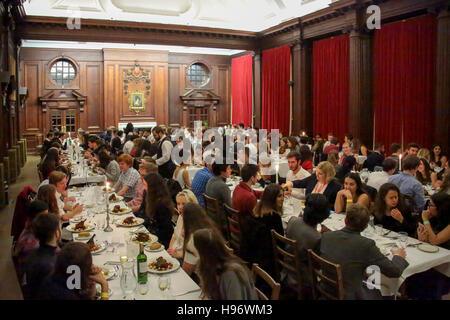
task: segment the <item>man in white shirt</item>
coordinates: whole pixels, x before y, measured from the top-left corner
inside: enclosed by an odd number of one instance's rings
[[[327,141],[324,144],[323,149],[324,149],[333,143],[330,142],[335,138],[335,137],[333,133],[328,133]],[[338,143],[335,145],[339,147],[339,143]]]
[[[310,176],[309,172],[302,168],[301,163],[301,157],[300,153],[296,151],[291,151],[287,156],[288,164],[290,169],[286,176],[286,181],[302,180]],[[305,199],[305,189],[293,188],[292,191],[292,196],[298,199]]]
[[[393,175],[395,171],[397,166],[397,162],[393,159],[391,158],[387,158],[383,161],[382,165],[383,167],[383,171],[377,172],[372,172],[369,176],[368,180],[367,185],[372,187],[376,189],[378,191],[383,184],[388,183],[389,176]]]
[[[158,166],[158,171],[163,178],[172,179],[175,168],[175,164],[171,161],[171,156],[173,145],[169,137],[166,136],[164,131],[162,127],[156,126],[158,127],[153,128],[152,132],[154,137],[158,142],[158,150],[157,154],[153,158],[155,159]]]

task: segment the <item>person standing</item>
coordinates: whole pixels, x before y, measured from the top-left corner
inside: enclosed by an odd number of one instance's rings
[[[154,157],[158,166],[158,170],[161,176],[168,179],[172,179],[176,166],[171,160],[171,156],[173,145],[169,137],[166,136],[164,131],[161,127],[157,126],[157,127],[153,128],[152,132],[155,139],[158,143],[158,148],[157,153]]]

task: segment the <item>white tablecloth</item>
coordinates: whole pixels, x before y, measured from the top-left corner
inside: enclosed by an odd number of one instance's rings
[[[81,165],[77,165],[76,163],[72,163],[72,172],[74,172],[74,175],[73,175],[69,184],[70,186],[79,184],[94,183],[105,183],[107,179],[105,175],[101,174],[93,173],[90,167],[88,170],[87,174],[87,178],[86,175],[83,171],[83,169]]]
[[[110,225],[113,227],[113,232],[106,232],[97,228],[93,231],[96,235],[95,239],[99,241],[106,241],[120,244],[116,246],[114,253],[107,249],[93,256],[93,261],[95,265],[112,269],[112,265],[103,265],[108,261],[114,261],[119,262],[121,256],[127,255],[126,239],[130,236],[129,232],[138,228],[117,227],[113,222],[135,215],[129,214],[117,216],[111,215]],[[199,287],[188,275],[181,267],[176,271],[166,274],[170,279],[169,298],[179,300],[199,300],[201,292]],[[159,300],[164,297],[158,287],[158,279],[159,275],[148,273],[148,291],[146,295],[141,295],[137,288],[134,297],[137,300]],[[82,214],[86,215],[88,219],[87,223],[92,222],[99,226],[106,220],[106,204],[98,205],[97,203],[94,208],[85,209]],[[120,275],[108,280],[109,287],[112,291],[111,300],[122,300],[124,297],[120,285]],[[161,256],[167,259],[172,259],[166,250],[158,252],[144,252],[147,256],[147,261],[149,262]],[[88,191],[82,191],[74,192],[70,191],[69,196],[75,196],[82,204],[85,200],[80,198],[80,194],[84,194]],[[102,196],[105,194],[97,189],[97,194],[101,192]],[[121,206],[126,206],[122,201]],[[90,187],[93,188],[101,188],[99,187]]]

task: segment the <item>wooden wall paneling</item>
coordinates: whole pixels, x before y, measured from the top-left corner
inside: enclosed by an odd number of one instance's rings
[[[448,155],[450,146],[450,130],[449,126],[450,120],[450,36],[450,8],[448,6],[442,8],[437,18],[437,47],[436,70],[436,89],[435,112],[434,142],[441,143],[442,151]]]
[[[40,90],[39,86],[40,82],[40,62],[30,62],[24,62],[24,81],[25,85],[28,89],[28,97],[25,103],[24,110],[24,129],[23,134],[26,139],[27,137],[29,148],[34,148],[38,145],[38,141],[36,139],[36,134],[41,133],[42,123],[42,110],[38,103],[38,98],[40,94]]]
[[[169,76],[168,84],[169,88],[168,89],[168,96],[169,102],[168,100],[169,122],[169,126],[180,126],[182,122],[182,104],[179,97],[181,95],[180,90],[180,70],[181,66],[177,64],[169,64],[168,71],[168,78]]]
[[[86,111],[79,113],[82,118],[87,118],[87,127],[89,131],[100,131],[104,129],[103,116],[104,109],[103,106],[103,91],[102,66],[99,64],[91,64],[87,63],[89,64],[84,64],[85,72],[85,90],[83,90],[84,94],[88,96],[86,105],[88,105],[83,109]]]

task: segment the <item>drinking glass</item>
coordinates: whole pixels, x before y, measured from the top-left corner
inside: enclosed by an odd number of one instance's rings
[[[170,278],[166,276],[162,276],[158,278],[158,287],[162,292],[163,293],[163,297],[165,298],[167,297],[166,293],[169,288],[170,284]]]
[[[128,261],[129,262],[124,262],[122,265],[122,272],[121,276],[120,281],[121,288],[124,295],[124,299],[127,299],[128,296],[133,294],[136,288],[137,284],[137,280],[134,274],[133,269],[134,265],[133,263]]]
[[[148,291],[148,282],[144,282],[146,283],[138,283],[138,289],[140,294],[142,295],[146,295]]]
[[[398,232],[400,243],[400,247],[406,249],[407,246],[408,236],[407,232]]]

